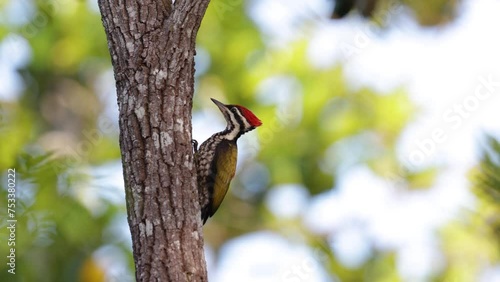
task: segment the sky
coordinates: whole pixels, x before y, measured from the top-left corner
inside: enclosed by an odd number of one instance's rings
[[[353,89],[369,86],[383,93],[403,86],[421,111],[404,132],[397,149],[399,158],[408,165],[415,167],[433,165],[444,166],[444,171],[431,189],[423,191],[401,191],[363,166],[353,167],[343,176],[335,190],[310,198],[305,188],[294,184],[286,185],[273,189],[266,200],[268,207],[278,218],[291,218],[303,210],[302,221],[314,232],[330,234],[329,243],[338,259],[347,267],[355,267],[368,260],[374,248],[395,251],[398,272],[407,281],[422,281],[445,266],[435,231],[451,219],[458,217],[463,209],[474,209],[475,202],[469,191],[466,173],[475,164],[482,133],[500,133],[500,120],[497,113],[500,108],[500,36],[498,36],[500,1],[490,0],[465,1],[465,6],[458,19],[448,26],[423,30],[407,17],[404,10],[392,12],[391,27],[382,36],[375,34],[371,25],[355,16],[342,21],[326,21],[332,3],[325,0],[277,0],[273,1],[255,0],[248,7],[249,14],[262,31],[269,45],[279,49],[302,35],[296,32],[297,22],[311,21],[315,23],[308,51],[309,62],[318,68],[325,68],[340,62],[344,64],[345,76]],[[216,262],[210,246],[205,247],[211,281],[332,281],[321,268],[321,255],[298,242],[269,231],[260,231],[235,238],[224,245]],[[0,43],[0,100],[15,100],[24,89],[20,79],[14,70],[27,64],[31,55],[29,47],[22,38],[15,36]],[[209,109],[193,116],[193,130],[195,139],[204,140],[215,131],[213,124],[220,129],[224,127],[216,109]],[[97,169],[94,173],[109,177],[110,185],[117,187],[118,193],[122,193],[123,181],[120,165],[110,164]],[[477,281],[500,281],[500,265],[489,267]],[[110,263],[109,252],[104,247],[95,254],[105,263]],[[117,116],[115,99],[110,99],[108,117]],[[256,138],[248,135],[242,143],[242,149],[256,142]],[[101,86],[112,80],[112,74],[108,72]],[[106,87],[106,92],[113,92],[113,88]],[[126,224],[126,219],[120,219],[121,224]]]

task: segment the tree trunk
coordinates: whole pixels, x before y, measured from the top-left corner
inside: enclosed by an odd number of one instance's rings
[[[191,114],[194,85],[194,60],[196,35],[209,0],[176,1],[138,0],[98,0],[114,69],[119,107],[120,143],[124,174],[128,219],[132,236],[137,281],[207,281],[206,266],[203,250],[203,242],[196,182],[196,172],[194,167],[191,140]]]

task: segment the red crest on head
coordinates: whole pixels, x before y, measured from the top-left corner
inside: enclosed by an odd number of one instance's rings
[[[237,105],[236,107],[238,107],[243,115],[252,126],[257,127],[261,125],[262,125],[262,123],[259,118],[256,117],[251,111],[246,108],[242,106]]]

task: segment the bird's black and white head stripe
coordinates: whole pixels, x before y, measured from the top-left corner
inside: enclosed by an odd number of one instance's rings
[[[226,129],[220,135],[230,140],[234,140],[238,138],[243,134],[254,129],[257,126],[261,124],[257,118],[258,125],[252,123],[248,120],[243,111],[241,106],[233,105],[225,105],[215,99],[211,99],[219,108],[221,112],[222,112],[227,123]]]

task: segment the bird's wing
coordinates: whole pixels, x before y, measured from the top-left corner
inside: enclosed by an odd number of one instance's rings
[[[236,168],[237,158],[237,148],[235,143],[231,142],[223,142],[217,147],[216,167],[216,171],[214,187],[213,200],[210,215],[211,216],[216,212],[224,198],[229,187],[231,181],[234,176]]]

